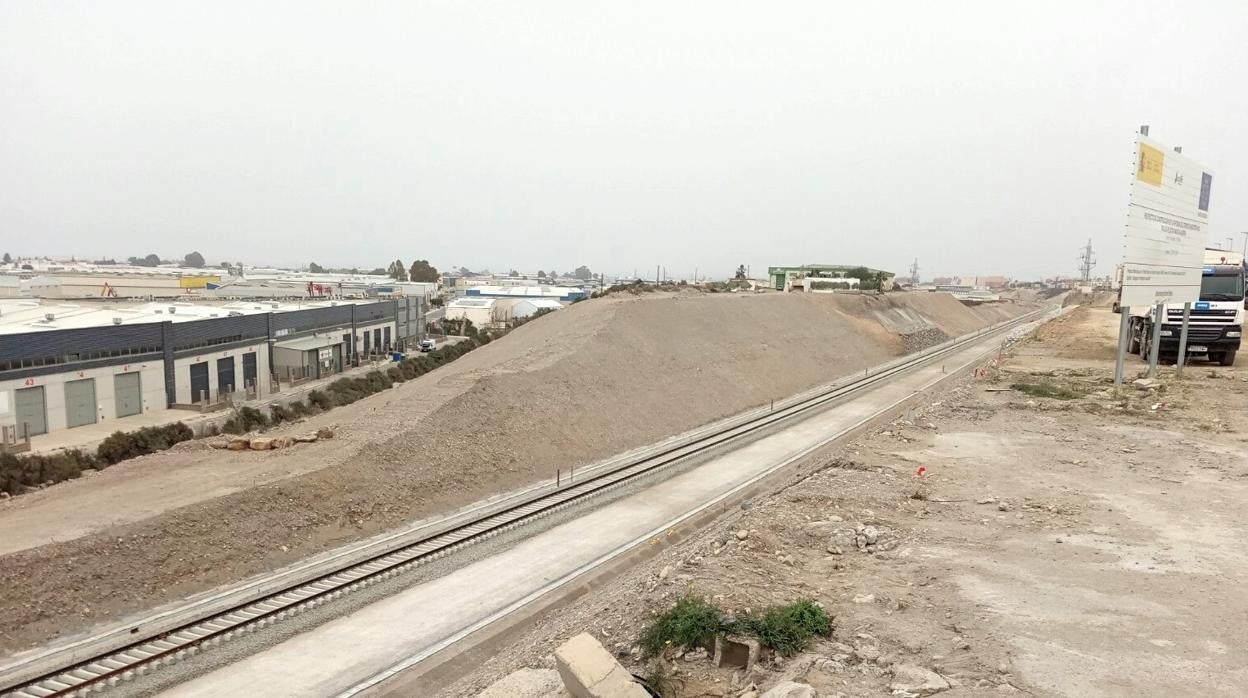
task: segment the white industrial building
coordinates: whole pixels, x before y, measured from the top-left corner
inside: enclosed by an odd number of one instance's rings
[[[155,267],[39,262],[29,271],[13,265],[0,268],[0,298],[87,299],[113,298],[120,299],[206,299],[226,301],[233,299],[318,299],[419,297],[427,305],[440,290],[438,283],[397,282],[387,277],[362,274],[311,273],[280,270],[249,270],[245,276],[232,276],[228,270],[211,268],[193,269],[169,266]]]
[[[419,299],[394,299],[382,301],[327,301],[290,303],[246,301],[223,304],[176,302],[129,304],[122,302],[64,303],[0,299],[0,430],[11,445],[15,436],[35,435],[171,408],[204,408],[253,397],[262,397],[288,384],[336,373],[364,358],[408,345],[423,335],[423,305]]]
[[[515,319],[527,318],[542,310],[554,311],[563,308],[563,304],[551,299],[519,298],[514,299],[470,296],[465,296],[456,299],[447,304],[445,318],[449,320],[467,319],[475,326],[480,328],[491,327],[503,327]]]

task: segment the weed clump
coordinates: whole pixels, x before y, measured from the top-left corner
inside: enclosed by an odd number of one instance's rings
[[[677,601],[672,608],[658,617],[644,630],[640,640],[640,645],[646,656],[656,656],[669,646],[683,647],[687,648],[708,645],[723,628],[723,624],[720,610],[701,596],[687,595]]]
[[[1035,383],[1015,383],[1010,385],[1012,389],[1033,397],[1063,400],[1073,400],[1083,397],[1083,392],[1064,386],[1056,385],[1050,382],[1039,382]]]
[[[809,599],[800,599],[788,604],[768,607],[756,614],[745,615],[734,620],[726,620],[721,610],[701,596],[686,595],[644,629],[639,643],[646,657],[657,657],[666,647],[690,648],[698,646],[710,646],[720,633],[730,633],[755,636],[760,643],[786,657],[792,656],[806,648],[814,637],[829,637],[833,629],[832,617],[817,603]]]
[[[813,637],[829,637],[833,631],[832,619],[822,607],[807,598],[784,605],[769,607],[758,614],[740,618],[733,626],[733,632],[753,634],[761,644],[771,648],[783,656],[790,657],[805,649]]]

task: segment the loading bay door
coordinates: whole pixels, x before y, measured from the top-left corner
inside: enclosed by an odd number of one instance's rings
[[[115,374],[114,382],[116,417],[120,418],[140,414],[142,410],[141,387],[141,375],[137,373],[127,373]]]
[[[198,403],[209,399],[209,368],[207,362],[201,362],[190,365],[191,391],[191,399],[192,403]]]
[[[97,419],[97,413],[95,383],[95,379],[84,379],[80,380],[69,381],[64,384],[65,394],[65,410],[67,427],[71,428],[95,423]]]
[[[218,387],[219,396],[234,392],[236,384],[234,376],[235,372],[235,362],[233,357],[217,359]]]
[[[15,412],[17,419],[18,434],[34,436],[47,433],[45,390],[43,386],[15,390]]]
[[[257,356],[256,352],[249,352],[242,355],[243,378],[244,380],[243,387],[248,388],[255,388],[257,385],[258,372],[257,374]]]

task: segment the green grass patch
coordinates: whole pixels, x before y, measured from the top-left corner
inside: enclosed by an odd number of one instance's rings
[[[651,657],[658,655],[668,646],[689,648],[708,645],[722,629],[723,624],[720,610],[701,596],[687,595],[677,601],[673,608],[662,614],[644,629],[639,643],[646,656]]]
[[[769,607],[758,614],[741,618],[733,626],[733,631],[754,634],[763,645],[771,648],[783,656],[790,657],[805,649],[813,637],[829,637],[833,631],[832,619],[821,606],[808,599],[802,599],[789,604]]]
[[[721,610],[701,596],[687,595],[676,602],[672,608],[658,617],[644,629],[639,644],[647,657],[656,657],[668,647],[687,649],[700,646],[710,647],[716,636],[722,633],[731,633],[754,636],[763,645],[787,657],[792,656],[808,647],[814,637],[830,637],[833,630],[833,620],[818,603],[809,599],[801,599],[788,604],[768,607],[757,613],[726,621]]]
[[[1061,386],[1048,382],[1039,382],[1035,383],[1013,383],[1010,387],[1017,391],[1033,397],[1063,400],[1072,400],[1082,398],[1084,393],[1067,386]]]

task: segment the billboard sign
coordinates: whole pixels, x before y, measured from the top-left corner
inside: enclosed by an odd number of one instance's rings
[[[1137,139],[1125,238],[1121,305],[1128,306],[1194,302],[1199,299],[1212,179],[1212,175],[1201,165],[1140,134]]]

